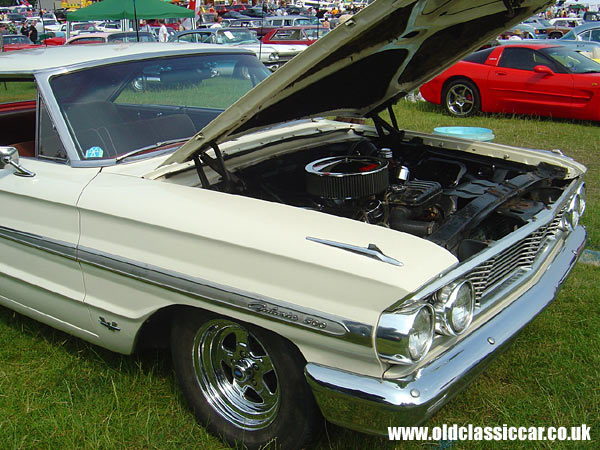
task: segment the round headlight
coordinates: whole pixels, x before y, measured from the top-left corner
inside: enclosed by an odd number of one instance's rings
[[[272,53],[269,55],[269,59],[270,61],[274,61],[279,60],[279,56],[278,53]]]
[[[438,292],[434,308],[436,315],[436,331],[439,333],[452,336],[462,334],[472,322],[474,312],[475,300],[474,289],[470,281],[466,280],[460,280],[447,285]]]
[[[582,183],[577,192],[577,193],[579,197],[579,211],[580,217],[585,212],[586,206],[586,189],[585,184]]]
[[[431,347],[433,341],[435,328],[435,313],[430,303],[409,305],[398,311],[383,314],[380,318],[376,333],[376,346],[378,355],[381,359],[393,364],[413,364],[423,359]]]
[[[580,215],[581,203],[579,195],[576,194],[570,201],[566,215],[569,222],[572,228],[574,228],[578,226]]]
[[[429,307],[424,307],[419,310],[416,316],[412,327],[409,334],[408,347],[410,356],[413,361],[419,361],[427,352],[432,344],[434,331],[434,315]]]

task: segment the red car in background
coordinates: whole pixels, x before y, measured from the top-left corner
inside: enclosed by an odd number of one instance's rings
[[[600,121],[600,64],[567,47],[539,44],[515,44],[495,47],[473,53],[421,87],[421,95],[429,102],[442,105],[451,116],[466,117],[481,111],[486,112],[526,114]]]
[[[166,18],[165,20],[164,18],[165,24],[165,26],[174,30],[175,31],[179,31],[179,21],[184,19],[170,18]],[[161,25],[158,19],[151,19],[153,20],[148,20],[147,23],[150,27],[160,27]]]
[[[310,45],[330,31],[329,28],[319,27],[287,27],[275,29],[270,31],[261,39],[264,44],[283,44]]]
[[[11,51],[26,49],[37,48],[41,45],[33,44],[27,36],[21,35],[3,35],[3,50],[1,48],[0,51]]]

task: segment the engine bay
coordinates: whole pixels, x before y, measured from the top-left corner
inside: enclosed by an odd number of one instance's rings
[[[447,249],[462,261],[477,253],[531,220],[539,212],[557,200],[566,184],[563,169],[545,164],[533,166],[460,152],[446,150],[425,145],[420,137],[397,142],[362,137],[354,140],[301,149],[234,169],[230,176],[235,185],[232,193],[335,215],[411,234],[431,241]],[[232,192],[223,182],[214,188]]]

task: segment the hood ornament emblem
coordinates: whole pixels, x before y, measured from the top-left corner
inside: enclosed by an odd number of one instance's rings
[[[337,242],[313,237],[306,237],[307,240],[337,248],[361,255],[386,263],[396,266],[401,267],[405,264],[395,259],[385,255],[375,244],[369,244],[367,248],[344,243]]]

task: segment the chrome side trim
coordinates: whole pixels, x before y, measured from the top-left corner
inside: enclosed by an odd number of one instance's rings
[[[302,308],[286,302],[247,292],[145,263],[110,254],[87,247],[78,247],[74,244],[44,237],[0,226],[0,237],[8,240],[90,265],[199,299],[213,304],[237,309],[256,316],[262,316],[319,333],[343,339],[359,345],[370,347],[373,325],[356,322],[307,308]]]
[[[366,248],[344,243],[312,237],[306,237],[306,240],[326,245],[344,250],[364,256],[386,263],[400,267],[404,264],[393,258],[386,256],[375,244],[371,244]]]
[[[326,316],[319,312],[308,309],[300,309],[296,306],[256,294],[249,293],[202,279],[166,269],[132,260],[86,247],[78,247],[78,261],[88,264],[131,278],[145,282],[180,293],[198,298],[217,305],[232,307],[257,315],[266,316],[272,319],[310,329],[318,332],[335,336],[344,336],[350,333],[342,318]]]
[[[17,231],[6,227],[0,226],[0,237],[9,240],[31,247],[74,260],[76,259],[76,245],[71,243],[44,237],[29,233]]]

